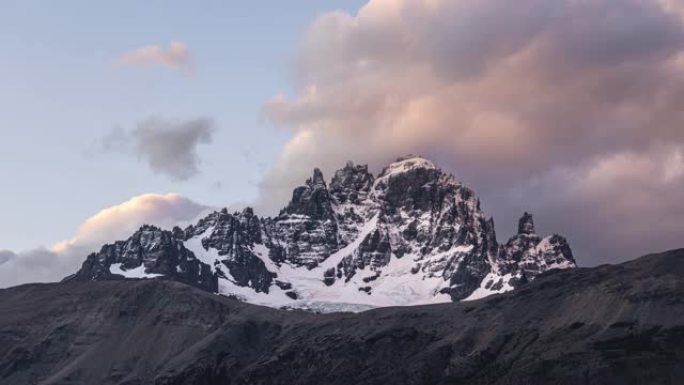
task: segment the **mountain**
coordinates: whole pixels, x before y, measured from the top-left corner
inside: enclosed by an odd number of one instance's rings
[[[136,280],[72,281],[50,284],[33,284],[0,290],[0,382],[4,385],[42,384],[163,385],[265,384],[334,385],[404,384],[521,385],[525,384],[584,385],[678,385],[684,377],[684,249],[644,257],[621,265],[559,270],[542,273],[533,281],[513,291],[475,301],[407,307],[387,307],[359,313],[316,314],[302,311],[285,311],[247,304],[169,280]]]
[[[519,233],[502,245],[497,242],[493,219],[486,217],[474,192],[425,158],[407,155],[386,167],[376,177],[364,166],[349,163],[335,173],[328,184],[320,170],[315,169],[311,178],[293,191],[291,201],[273,218],[258,217],[250,207],[240,212],[216,211],[184,229],[163,230],[152,226],[144,226],[127,240],[104,246],[99,252],[89,255],[80,270],[68,280],[110,280],[128,278],[158,278],[183,282],[204,290],[237,297],[247,302],[275,307],[306,308],[325,311],[338,310],[361,310],[377,306],[411,305],[475,299],[510,290],[532,280],[539,274],[552,269],[575,268],[575,261],[566,239],[558,235],[543,237],[536,234],[532,216],[526,212],[521,219]]]

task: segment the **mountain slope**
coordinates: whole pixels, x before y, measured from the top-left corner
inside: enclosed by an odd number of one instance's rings
[[[35,284],[0,290],[0,384],[204,384],[487,384],[496,385],[555,384],[559,385],[678,384],[684,374],[684,250],[676,250],[613,266],[553,271],[512,292],[477,301],[401,308],[383,308],[360,313],[315,314],[298,311],[283,311],[246,304],[174,282],[155,280],[67,282],[56,284]]]
[[[414,155],[399,159],[383,169],[376,178],[366,167],[350,163],[336,172],[328,185],[320,171],[315,169],[312,177],[295,189],[288,205],[274,218],[260,218],[250,208],[231,214],[225,209],[211,214],[185,229],[175,228],[171,232],[145,225],[128,240],[105,246],[99,253],[91,254],[72,280],[105,280],[147,274],[191,284],[205,290],[238,297],[247,302],[277,307],[362,310],[369,307],[436,303],[476,298],[513,289],[549,269],[575,268],[574,258],[566,240],[557,234],[544,238],[535,233],[532,216],[524,213],[519,234],[502,246],[497,242],[493,219],[486,217],[474,192],[430,161]]]

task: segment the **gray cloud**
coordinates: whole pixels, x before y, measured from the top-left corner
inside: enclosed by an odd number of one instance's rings
[[[71,253],[67,255],[58,254],[50,250],[40,248],[38,249],[17,253],[7,250],[0,250],[0,288],[9,287],[25,283],[34,282],[52,282],[57,281],[75,272],[75,268],[82,261],[81,256],[76,253]]]
[[[207,118],[200,118],[184,121],[174,121],[157,118],[151,118],[138,124],[136,128],[129,132],[119,128],[114,130],[103,138],[102,143],[104,151],[121,151],[126,152],[131,150],[147,162],[149,166],[153,171],[170,177],[177,180],[187,180],[199,173],[200,158],[197,153],[197,147],[201,144],[211,144],[214,126],[211,120]]]
[[[486,0],[372,0],[355,15],[336,12],[320,16],[310,28],[300,48],[294,71],[295,96],[278,95],[265,105],[264,112],[271,121],[292,131],[292,136],[262,187],[261,208],[271,211],[286,200],[293,186],[304,180],[315,164],[329,174],[349,159],[368,163],[376,169],[403,153],[420,153],[432,158],[480,193],[486,210],[495,216],[502,234],[507,236],[521,210],[535,210],[542,229],[561,232],[573,240],[580,262],[587,265],[625,259],[638,252],[673,247],[684,220],[681,199],[676,198],[684,176],[671,171],[668,178],[653,176],[680,167],[684,140],[684,19],[681,5],[670,0],[604,0],[570,1],[523,0],[514,2]],[[596,190],[600,179],[612,181]]]

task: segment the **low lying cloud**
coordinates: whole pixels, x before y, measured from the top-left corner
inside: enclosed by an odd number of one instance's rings
[[[581,264],[632,257],[635,247],[656,251],[670,244],[650,232],[632,230],[636,220],[643,227],[684,222],[681,199],[674,197],[682,177],[674,158],[658,155],[664,147],[680,149],[684,146],[684,18],[680,2],[669,0],[559,0],[524,0],[513,2],[490,0],[370,0],[355,16],[342,12],[325,13],[313,23],[302,42],[294,70],[295,96],[278,95],[266,104],[263,112],[272,122],[291,131],[292,136],[262,187],[261,209],[270,211],[285,202],[293,186],[304,180],[314,165],[322,168],[328,175],[348,159],[368,163],[376,169],[404,153],[419,153],[431,158],[479,191],[486,209],[501,223],[513,223],[520,210],[534,209],[553,230],[562,231],[576,246]],[[541,182],[551,183],[541,191],[546,195],[521,194]],[[605,231],[631,235],[631,241],[618,243]],[[650,195],[650,210],[643,210],[644,199],[636,194]],[[610,215],[613,228],[606,231],[604,217]],[[601,207],[602,218],[589,208]],[[672,225],[667,232],[677,232],[681,227]],[[636,192],[634,178],[641,181]],[[559,181],[558,175],[573,176]],[[551,213],[564,220],[552,220]]]
[[[51,282],[58,281],[77,270],[88,254],[99,249],[103,244],[126,238],[144,224],[151,224],[170,229],[175,225],[186,225],[210,208],[176,194],[154,194],[150,193],[134,197],[122,203],[105,209],[89,218],[78,228],[74,237],[56,244],[50,249],[41,248],[22,252],[15,252],[7,250],[0,250],[0,287],[7,287],[30,282]]]
[[[173,179],[184,181],[198,174],[201,161],[196,148],[201,144],[211,144],[214,130],[214,123],[209,118],[200,118],[184,121],[175,121],[158,118],[150,118],[138,124],[136,128],[129,132],[120,128],[116,129],[103,138],[102,142],[104,150],[109,151],[133,152],[140,158],[147,162],[152,171],[165,175]]]
[[[170,228],[178,224],[190,221],[209,208],[175,193],[163,194],[148,193],[134,197],[120,204],[104,209],[87,219],[77,230],[75,235],[72,239],[60,242],[51,249],[56,252],[64,252],[73,247],[95,249],[104,244],[112,241],[126,238],[144,224],[151,224],[166,228]]]
[[[15,286],[20,284],[38,282],[55,282],[75,272],[78,268],[79,264],[83,262],[86,256],[78,256],[74,254],[59,254],[49,250],[40,248],[33,250],[17,253],[7,250],[0,250],[0,288]]]
[[[192,72],[191,58],[187,46],[181,42],[175,41],[170,43],[166,50],[162,46],[156,45],[145,46],[126,53],[120,56],[116,62],[117,66],[167,66],[186,73]]]

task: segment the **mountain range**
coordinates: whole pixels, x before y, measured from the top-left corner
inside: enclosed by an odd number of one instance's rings
[[[65,280],[90,281],[152,278],[182,282],[203,290],[237,298],[245,302],[280,308],[300,308],[318,311],[361,310],[384,306],[425,304],[476,299],[511,290],[531,281],[548,270],[576,268],[576,264],[566,238],[559,235],[543,237],[537,234],[532,215],[526,213],[520,218],[518,233],[505,243],[498,243],[493,219],[486,217],[474,192],[430,161],[418,156],[409,155],[398,159],[375,176],[364,166],[349,162],[334,174],[328,184],[319,168],[302,186],[295,188],[290,201],[276,217],[260,217],[250,207],[232,214],[225,209],[211,213],[184,229],[177,227],[167,230],[145,224],[127,239],[108,244],[88,256],[80,269]]]
[[[189,227],[167,230],[146,224],[125,240],[117,241],[88,256],[79,270],[59,283],[24,285],[0,290],[0,383],[10,385],[39,384],[167,385],[272,384],[531,385],[673,385],[684,379],[684,249],[648,255],[626,263],[588,268],[577,267],[567,240],[559,235],[538,236],[532,215],[523,213],[515,236],[499,244],[492,219],[485,216],[473,191],[423,157],[409,156],[390,164],[375,177],[366,167],[349,163],[326,182],[320,170],[293,192],[291,201],[274,217],[260,217],[249,208],[231,214],[225,209],[207,214]]]

